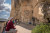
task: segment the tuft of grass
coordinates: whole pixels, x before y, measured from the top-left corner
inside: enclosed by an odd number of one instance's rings
[[[41,25],[36,25],[36,26],[32,31],[32,33],[50,33],[50,24],[39,24]]]

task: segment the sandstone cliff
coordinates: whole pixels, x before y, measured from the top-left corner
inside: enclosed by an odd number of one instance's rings
[[[26,23],[31,22],[32,22],[32,19],[34,16],[36,23],[39,23],[39,21],[43,22],[47,22],[47,18],[50,18],[50,11],[49,13],[50,9],[50,0],[12,0],[12,4],[11,15],[10,17],[14,17],[15,19],[19,19],[19,21],[23,22],[28,22]],[[45,18],[44,19],[44,17],[45,17]]]

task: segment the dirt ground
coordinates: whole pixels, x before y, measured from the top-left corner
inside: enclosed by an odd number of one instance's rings
[[[35,27],[31,25],[19,24],[20,25],[16,25],[17,33],[31,33],[31,30]]]

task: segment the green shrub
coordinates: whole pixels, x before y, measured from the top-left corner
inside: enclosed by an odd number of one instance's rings
[[[50,24],[46,25],[48,24],[43,25],[45,24],[39,24],[41,25],[37,25],[32,31],[32,33],[50,33]]]

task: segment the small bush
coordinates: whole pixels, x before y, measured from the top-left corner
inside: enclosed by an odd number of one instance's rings
[[[32,31],[32,33],[50,33],[50,24],[44,24],[46,25],[42,24],[41,25],[37,25]]]

